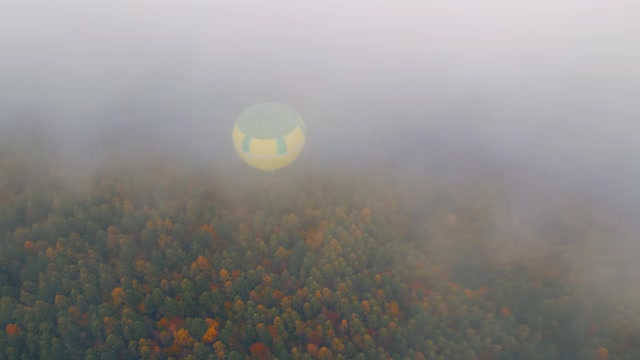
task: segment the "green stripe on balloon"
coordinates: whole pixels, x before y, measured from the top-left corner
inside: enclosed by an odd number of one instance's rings
[[[247,135],[245,135],[243,139],[242,146],[242,150],[245,152],[249,152],[250,150],[251,137]]]
[[[279,137],[277,138],[276,139],[277,149],[277,153],[280,154],[285,154],[287,151],[287,145],[283,137]]]

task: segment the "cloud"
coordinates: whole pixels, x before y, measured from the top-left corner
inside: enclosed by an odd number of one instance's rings
[[[341,1],[248,0],[244,1],[136,1],[24,0],[5,3],[0,18],[0,138],[9,139],[29,121],[80,169],[96,169],[113,153],[122,157],[161,154],[177,159],[205,162],[218,169],[236,160],[229,138],[235,116],[252,103],[267,100],[284,102],[298,109],[308,123],[308,146],[301,159],[330,165],[343,162],[374,164],[416,183],[417,175],[442,171],[448,181],[497,170],[507,181],[501,209],[536,214],[545,206],[523,184],[534,179],[554,184],[556,191],[578,191],[625,209],[640,209],[640,46],[640,7],[636,0],[558,0]],[[538,215],[531,215],[531,223],[543,226]],[[626,243],[623,249],[639,250]]]

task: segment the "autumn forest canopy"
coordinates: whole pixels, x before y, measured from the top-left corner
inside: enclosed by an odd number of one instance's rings
[[[516,186],[493,169],[468,173],[452,170],[464,162],[421,159],[424,168],[416,170],[415,159],[403,163],[350,166],[303,157],[297,164],[277,173],[260,173],[241,164],[212,168],[205,163],[188,164],[161,157],[140,158],[71,176],[72,172],[38,144],[1,144],[0,157],[0,359],[435,359],[640,359],[640,317],[635,300],[640,294],[625,257],[625,244],[633,237],[615,212],[582,195],[547,187],[530,179]]]

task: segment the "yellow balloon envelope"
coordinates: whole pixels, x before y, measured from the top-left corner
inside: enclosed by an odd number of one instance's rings
[[[299,114],[294,110],[284,105],[270,102],[266,102],[251,106],[240,114],[234,126],[232,133],[233,144],[238,154],[246,163],[260,170],[271,171],[290,165],[299,156],[305,143],[304,124]]]

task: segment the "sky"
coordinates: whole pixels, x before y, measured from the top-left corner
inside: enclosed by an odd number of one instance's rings
[[[360,145],[384,139],[384,144],[399,143],[390,134],[422,133],[448,140],[452,148],[483,146],[500,156],[551,163],[573,161],[583,165],[624,167],[640,156],[640,107],[640,47],[633,45],[640,34],[640,4],[632,0],[450,1],[192,1],[26,1],[8,1],[0,17],[0,106],[3,126],[14,126],[21,116],[34,117],[53,125],[60,142],[67,143],[115,135],[122,131],[167,137],[184,136],[208,152],[212,137],[223,143],[237,114],[254,102],[270,100],[288,103],[304,115],[320,144],[338,137]]]
[[[538,213],[545,207],[523,184],[534,178],[556,186],[556,191],[579,190],[626,210],[640,208],[640,2],[636,0],[449,0],[445,1],[371,0],[284,0],[156,1],[4,0],[0,14],[0,139],[7,141],[26,129],[35,130],[59,149],[78,169],[99,169],[106,154],[119,153],[129,157],[150,152],[192,159],[223,169],[228,163],[239,162],[231,146],[230,132],[237,115],[256,101],[277,101],[293,107],[306,119],[308,144],[300,159],[324,164],[363,163],[392,168],[412,180],[421,172],[446,171],[463,177],[491,162],[512,184],[506,191],[503,208]]]

